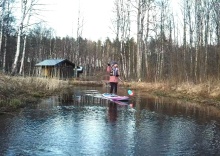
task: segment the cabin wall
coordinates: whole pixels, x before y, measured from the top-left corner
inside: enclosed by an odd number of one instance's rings
[[[65,79],[72,78],[74,74],[74,72],[73,67],[71,66],[43,66],[41,67],[36,68],[36,76],[48,78],[50,78]]]

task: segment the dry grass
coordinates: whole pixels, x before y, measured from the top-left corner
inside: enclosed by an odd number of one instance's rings
[[[126,83],[126,85],[133,89],[141,89],[143,94],[147,92],[149,93],[153,93],[157,95],[172,97],[189,100],[206,103],[211,104],[218,106],[220,106],[220,81],[207,81],[207,82],[196,84],[190,82],[186,82],[178,84],[167,82],[154,83],[134,82]]]
[[[140,82],[119,82],[119,86],[120,85],[134,89],[142,90],[144,94],[145,93],[148,92],[152,93],[156,93],[156,94],[169,96],[181,98],[184,97],[191,99],[200,98],[205,98],[209,99],[220,100],[220,81],[215,81],[211,80],[213,81],[208,81],[203,83],[197,84],[196,84],[189,82],[185,82],[177,84],[178,83],[168,82],[156,82],[152,83]],[[89,85],[93,86],[102,85],[106,83],[106,81],[80,81],[74,80],[76,81],[72,81],[69,83],[76,85]]]
[[[0,74],[0,107],[18,107],[23,104],[27,102],[31,102],[35,101],[39,98],[41,98],[50,95],[55,92],[69,85],[67,81],[62,81],[54,79],[37,78],[33,77],[13,77]]]
[[[105,85],[107,81],[85,81],[79,80],[63,81],[55,79],[50,79],[31,77],[13,77],[0,74],[0,107],[9,105],[10,106],[18,106],[26,102],[30,102],[43,97],[48,96],[67,87],[71,85],[83,85],[98,86]],[[178,98],[184,98],[184,99],[197,101],[197,102],[214,100],[215,103],[220,101],[220,81],[208,81],[203,83],[197,84],[187,82],[176,84],[178,83],[164,82],[155,83],[135,82],[120,82],[118,86],[122,85],[131,89],[135,89],[142,90],[142,94],[147,94],[152,93],[158,95],[173,97]]]
[[[72,85],[88,86],[100,86],[104,85],[104,81],[89,81],[75,80],[71,80],[69,83]]]

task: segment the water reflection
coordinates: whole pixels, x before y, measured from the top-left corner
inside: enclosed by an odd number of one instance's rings
[[[179,100],[174,100],[167,98],[143,98],[140,100],[142,100],[139,104],[140,110],[141,110],[145,109],[150,111],[154,111],[158,113],[166,114],[166,115],[174,117],[177,116],[188,118],[196,118],[198,122],[202,122],[202,123],[206,122],[210,122],[212,120],[216,120],[220,121],[220,111],[215,107],[211,106],[207,106],[199,104],[187,102],[177,101]]]
[[[110,122],[116,122],[117,118],[117,104],[113,102],[110,101],[108,107],[108,118]]]
[[[115,103],[105,99],[82,92],[84,89],[80,88],[66,93],[62,93],[58,96],[51,97],[13,114],[5,115],[0,115],[0,151],[1,155],[191,155],[220,155],[220,147],[219,110],[210,107],[198,105],[191,103],[184,103],[165,98],[147,97],[142,97],[137,91],[133,98],[127,104]],[[102,88],[98,88],[98,92],[102,92]]]

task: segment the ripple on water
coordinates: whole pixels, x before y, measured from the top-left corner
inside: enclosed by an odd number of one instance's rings
[[[25,109],[14,116],[5,116],[0,118],[0,152],[4,155],[89,155],[179,155],[218,155],[220,147],[220,137],[219,122],[216,120],[200,120],[198,113],[195,109],[196,115],[187,108],[191,114],[187,114],[184,108],[177,105],[165,105],[156,101],[156,105],[153,99],[147,101],[142,98],[141,103],[135,103],[134,107],[122,106],[106,103],[97,104],[91,103],[71,103],[69,104],[55,103],[56,99],[48,100],[44,103]],[[206,114],[201,117],[208,116]]]

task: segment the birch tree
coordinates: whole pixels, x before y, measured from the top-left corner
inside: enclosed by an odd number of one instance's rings
[[[0,11],[0,47],[2,47],[3,32],[4,21],[5,11],[6,9],[5,8],[6,0],[1,0],[3,1],[0,1],[1,10]],[[2,52],[3,51],[0,51],[0,56]],[[3,57],[4,59],[4,55],[3,53]],[[4,73],[4,69],[3,67],[3,71]],[[3,58],[2,63],[4,60]]]
[[[76,64],[81,64],[81,60],[79,56],[80,54],[80,47],[82,36],[84,21],[85,20],[81,17],[80,6],[78,12],[77,27],[77,45],[75,59]]]
[[[142,77],[143,65],[142,66],[143,62],[143,38],[144,22],[146,10],[146,1],[142,0],[138,0],[137,3],[137,77],[138,81],[140,81]]]
[[[220,1],[218,0],[212,0],[213,14],[212,21],[214,29],[214,33],[215,39],[214,43],[216,43],[215,51],[217,56],[219,56],[220,54],[220,50],[219,52],[220,46],[220,8],[219,10],[220,6]],[[217,57],[217,78],[220,79],[220,57]]]
[[[146,70],[146,74],[143,74],[143,76],[144,76],[149,80],[150,76],[149,78],[149,64],[148,55],[150,55],[150,50],[149,52],[148,44],[150,36],[150,34],[154,34],[151,32],[154,31],[155,27],[156,19],[155,20],[156,12],[155,10],[156,6],[154,4],[154,0],[149,0],[147,4],[146,5],[146,20],[144,26],[144,42],[145,40],[144,45],[144,47],[143,58]]]
[[[202,81],[202,77],[204,70],[204,61],[205,61],[203,57],[204,56],[203,52],[204,42],[204,31],[205,15],[205,4],[203,0],[200,0],[195,2],[195,19],[196,23],[195,27],[196,31],[196,35],[195,52],[195,69],[194,74],[195,78],[195,82],[200,82]]]
[[[6,15],[8,18],[9,14],[9,8],[10,4],[9,0],[2,0],[1,3],[1,11],[0,24],[1,22],[0,31],[0,47],[4,47],[2,48],[0,53],[2,53],[2,71],[5,72],[6,68],[6,48],[3,48],[6,47],[7,39],[6,35],[2,32],[4,32],[4,25],[5,27],[7,22],[8,24],[9,18],[8,21],[5,21],[4,19]],[[6,44],[2,45],[3,41],[3,34],[5,37],[5,43]]]
[[[30,19],[32,15],[32,11],[34,3],[34,0],[31,0],[31,4],[32,8],[31,6],[28,14],[28,18],[26,24],[26,29],[24,33],[24,39],[23,46],[22,55],[20,67],[19,73],[21,76],[24,66],[25,53],[26,47],[27,37],[26,33],[28,32],[28,27],[30,20]]]
[[[193,28],[194,26],[194,22],[192,20],[193,13],[192,9],[193,5],[192,1],[188,0],[186,0],[186,4],[185,2],[186,8],[186,22],[188,23],[189,37],[189,48],[190,62],[190,66],[189,64],[190,70],[189,68],[190,72],[190,76],[192,79],[193,75],[193,53],[192,51],[193,47],[193,43],[194,39],[193,41],[194,32]]]
[[[20,55],[21,45],[22,41],[21,43],[24,27],[26,27],[29,25],[24,25],[29,23],[25,21],[29,21],[29,17],[31,16],[32,11],[34,7],[37,3],[37,0],[30,0],[32,1],[24,0],[20,0],[20,9],[19,7],[20,13],[20,17],[18,22],[19,26],[18,24],[17,40],[16,49],[14,60],[12,67],[12,71],[11,73],[12,75],[16,74],[18,66],[18,60]]]
[[[120,55],[121,65],[122,68],[121,72],[125,77],[129,76],[127,74],[127,69],[129,61],[126,60],[128,60],[126,56],[127,52],[126,51],[125,45],[127,40],[129,40],[130,36],[130,4],[128,0],[115,0],[115,4],[116,20],[112,22],[114,22],[115,31],[116,35],[116,41],[115,39],[116,45],[116,52]]]
[[[182,15],[183,13],[182,17],[183,15],[183,65],[184,75],[186,75],[186,79],[188,80],[188,75],[187,71],[189,71],[185,68],[187,68],[186,65],[186,57],[187,53],[186,55],[187,47],[187,36],[186,38],[187,30],[187,21],[186,23],[187,19],[187,15],[186,11],[187,13],[186,5],[187,7],[186,3],[188,3],[188,0],[185,1],[185,0],[183,2]]]
[[[158,26],[159,26],[157,31],[160,31],[156,34],[159,34],[159,37],[157,51],[157,57],[155,81],[161,80],[163,75],[164,69],[165,48],[167,42],[166,37],[166,28],[169,23],[165,23],[169,21],[167,20],[166,20],[168,16],[169,12],[168,6],[168,2],[166,0],[162,0],[158,2],[158,8],[160,12],[159,18],[159,22]]]
[[[208,74],[208,70],[207,72],[208,68],[208,43],[210,35],[209,33],[210,29],[210,16],[211,4],[209,0],[205,0],[204,2],[205,10],[205,17],[204,26],[205,26],[204,30],[205,28],[204,33],[204,41],[205,39],[204,45],[205,43],[204,47],[205,45],[205,55],[204,68],[203,77],[206,81]]]

